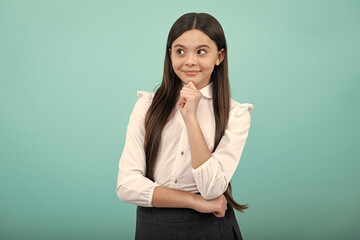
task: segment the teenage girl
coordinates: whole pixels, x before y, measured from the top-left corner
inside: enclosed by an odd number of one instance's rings
[[[137,211],[135,239],[158,240],[177,239],[181,240],[200,239],[243,239],[234,213],[233,208],[241,212],[248,207],[235,202],[232,196],[230,181],[240,160],[250,127],[250,113],[253,109],[253,105],[248,103],[239,103],[231,98],[228,76],[227,45],[222,27],[214,17],[205,13],[187,13],[179,18],[173,25],[168,35],[162,84],[155,92],[137,91],[138,99],[130,116],[124,149],[120,159],[116,193],[120,200],[137,205]]]

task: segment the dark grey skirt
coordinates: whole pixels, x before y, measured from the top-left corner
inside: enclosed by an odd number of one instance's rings
[[[241,240],[243,239],[232,207],[228,203],[226,212],[224,217],[218,218],[212,213],[201,213],[192,209],[184,208],[167,208],[145,207],[138,206],[137,210],[136,227],[135,240],[189,240],[193,239],[200,240]]]

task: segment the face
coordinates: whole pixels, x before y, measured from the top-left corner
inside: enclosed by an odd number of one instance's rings
[[[220,64],[224,58],[224,49],[218,50],[215,42],[208,37],[205,33],[199,30],[193,29],[185,32],[172,43],[171,49],[169,49],[173,68],[177,76],[186,84],[192,81],[199,90],[210,83],[211,75],[215,66]]]

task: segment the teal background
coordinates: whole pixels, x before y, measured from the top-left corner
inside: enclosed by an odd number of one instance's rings
[[[136,90],[152,91],[161,81],[167,34],[176,19],[186,12],[207,12],[217,18],[224,28],[229,49],[229,66],[232,96],[236,101],[255,104],[250,132],[239,166],[232,180],[233,192],[236,200],[251,207],[244,213],[236,213],[244,239],[360,239],[359,143],[360,37],[360,1],[291,1],[194,1],[68,1],[8,1],[0,0],[0,225],[0,239],[133,239],[135,228],[135,214],[136,206],[119,201],[115,193],[118,163],[124,145],[127,122],[136,100]]]

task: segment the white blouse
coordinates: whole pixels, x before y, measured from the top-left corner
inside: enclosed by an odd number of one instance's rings
[[[163,129],[158,156],[154,169],[154,182],[145,177],[146,165],[144,147],[145,126],[144,128],[145,115],[153,99],[155,92],[137,91],[138,99],[130,116],[124,149],[120,158],[116,192],[119,199],[125,202],[146,207],[152,207],[152,198],[155,187],[159,185],[175,189],[201,194],[204,199],[210,200],[222,195],[226,190],[240,160],[248,134],[250,126],[250,113],[254,108],[253,104],[245,103],[239,103],[231,99],[230,115],[228,125],[221,140],[218,145],[216,150],[208,160],[196,169],[192,169],[191,155],[186,126],[181,114],[176,104],[177,110],[173,117]],[[198,105],[197,114],[198,121],[209,149],[211,153],[214,147],[215,125],[212,102],[212,82],[205,87],[199,90],[202,95]]]

